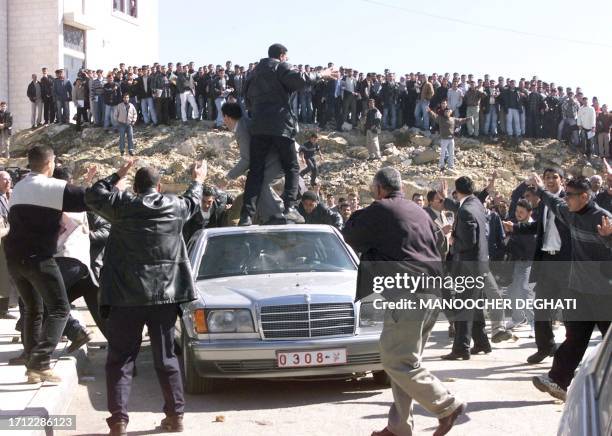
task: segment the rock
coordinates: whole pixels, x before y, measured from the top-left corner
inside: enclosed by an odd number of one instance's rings
[[[388,164],[397,165],[402,163],[403,162],[403,158],[401,156],[397,155],[392,155],[390,156],[385,156],[383,159],[384,162]]]
[[[399,130],[399,131],[394,132],[394,144],[399,147],[403,147],[411,145],[412,139],[415,135],[412,133],[406,130],[406,131]]]
[[[349,157],[353,157],[353,158],[365,160],[369,157],[369,153],[366,147],[351,147],[347,149],[347,153]]]
[[[352,130],[353,128],[352,124],[347,122],[344,122],[341,127],[341,130],[345,132],[348,132]]]
[[[393,143],[387,143],[382,146],[382,149],[387,150],[385,149],[395,148],[395,144]]]
[[[479,141],[475,139],[471,138],[465,138],[459,137],[461,138],[456,138],[455,143],[455,145],[463,150],[466,150],[482,148],[483,144]]]
[[[415,165],[421,165],[430,163],[435,162],[438,158],[437,154],[434,149],[429,148],[422,151],[418,153],[414,156],[412,160]]]
[[[45,134],[49,137],[53,137],[71,128],[72,127],[68,124],[51,124],[44,130]]]
[[[192,141],[189,140],[184,142],[177,145],[176,150],[177,153],[187,157],[196,157],[197,153],[195,146],[194,146]]]
[[[348,141],[344,138],[340,137],[326,137],[322,136],[319,138],[319,142],[322,152],[327,153],[345,153],[349,145]]]
[[[589,178],[590,177],[598,173],[597,172],[591,165],[585,165],[582,169],[581,173],[583,177]]]
[[[432,143],[432,139],[424,136],[418,135],[415,136],[411,138],[411,142],[414,146],[419,147],[429,147]]]
[[[502,168],[497,168],[496,171],[499,177],[507,181],[512,181],[514,178],[514,174],[512,171]]]
[[[394,145],[393,147],[387,148],[382,151],[382,154],[386,156],[399,155],[400,153],[400,152]]]

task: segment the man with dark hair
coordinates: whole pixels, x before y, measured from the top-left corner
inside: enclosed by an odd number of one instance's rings
[[[417,192],[412,194],[412,201],[416,203],[419,207],[424,207],[424,198],[423,194]]]
[[[304,88],[309,80],[306,76],[302,76],[287,63],[287,49],[280,44],[273,44],[268,51],[268,58],[262,59],[247,80],[245,86],[245,94],[247,105],[252,116],[249,171],[246,183],[240,220],[240,225],[250,225],[256,210],[256,200],[263,184],[267,156],[270,150],[276,150],[285,175],[285,183],[283,196],[284,208],[284,217],[289,221],[304,222],[295,209],[298,191],[299,167],[294,139],[297,132],[297,121],[290,107],[289,100],[291,94]],[[330,68],[320,74],[320,78],[330,78],[336,75]]]
[[[226,213],[226,206],[231,205],[233,201],[233,197],[224,192],[212,186],[205,186],[203,190],[199,211],[190,220],[185,223],[183,230],[183,236],[186,244],[199,229],[219,227],[224,226],[224,220]]]
[[[514,223],[507,221],[503,223],[506,232],[519,234],[536,235],[536,246],[533,265],[530,274],[530,281],[536,283],[534,290],[537,299],[549,299],[566,293],[569,279],[569,268],[562,267],[571,259],[571,249],[570,232],[565,223],[561,218],[554,215],[553,211],[548,205],[540,203],[535,221],[523,223]],[[556,348],[555,339],[552,324],[554,313],[551,309],[542,308],[534,310],[534,329],[537,352],[527,357],[527,362],[532,364],[539,363],[546,358],[554,355]],[[546,189],[549,194],[565,200],[566,194],[563,188],[563,170],[554,168],[546,168],[543,173]]]
[[[590,184],[587,178],[580,177],[570,180],[566,185],[566,201],[544,190],[544,182],[534,173],[529,182],[535,186],[542,201],[553,213],[568,225],[571,237],[571,263],[569,267],[569,293],[558,298],[576,298],[576,309],[564,311],[566,334],[565,340],[555,353],[551,370],[547,375],[533,377],[532,382],[538,390],[548,393],[558,399],[565,401],[567,391],[576,370],[589,344],[593,330],[596,325],[604,337],[610,325],[612,310],[612,282],[611,278],[612,246],[612,214],[596,205],[590,195]]]
[[[438,276],[442,274],[441,260],[436,243],[437,229],[424,210],[403,197],[400,172],[387,166],[376,173],[371,187],[375,201],[367,207],[353,213],[346,223],[343,232],[346,242],[361,254],[357,292],[357,301],[372,294],[372,275],[380,275],[380,269],[392,268],[394,273],[401,271],[411,275]],[[432,374],[422,366],[422,354],[438,316],[439,309],[426,309],[415,301],[417,309],[411,310],[385,310],[383,329],[380,338],[381,360],[385,371],[390,376],[394,403],[390,409],[387,427],[381,431],[373,432],[372,436],[410,435],[413,431],[412,414],[412,405],[415,398],[426,410],[438,417],[439,425],[434,435],[444,435],[450,430],[458,416],[464,412],[466,405],[459,400]],[[438,298],[437,289],[416,289],[413,295],[407,289],[385,289],[382,294],[387,301],[398,301],[407,297],[426,300]]]
[[[43,102],[44,108],[43,106],[45,124],[49,124],[49,122],[53,122],[55,117],[55,111],[53,99],[53,80],[48,74],[48,70],[45,66],[42,69],[42,75],[40,81],[41,90]]]
[[[50,369],[50,358],[58,343],[65,326],[70,309],[65,286],[58,266],[53,256],[57,249],[62,212],[85,212],[84,191],[62,180],[51,178],[55,167],[55,156],[52,149],[45,145],[37,145],[28,150],[28,161],[31,171],[14,188],[11,195],[9,217],[10,229],[2,244],[6,254],[8,269],[16,285],[24,305],[23,341],[27,371],[28,383],[37,383],[46,381],[57,382],[62,380]],[[44,305],[49,313],[46,322],[42,322]]]
[[[475,278],[479,276],[486,277],[485,281],[492,282],[489,264],[489,253],[487,237],[488,224],[485,209],[481,201],[474,194],[474,183],[468,176],[462,176],[455,180],[455,186],[458,202],[447,198],[448,193],[447,183],[443,181],[438,192],[444,200],[444,207],[449,210],[456,211],[455,226],[452,232],[453,242],[453,272],[455,276],[471,277]],[[485,320],[483,310],[477,308],[460,310],[455,315],[455,328],[456,332],[451,353],[441,357],[446,360],[469,360],[471,354],[490,353],[492,349],[488,338],[485,332]],[[475,287],[456,294],[456,297],[465,300],[474,300],[484,298],[484,289]],[[498,328],[497,332],[492,331],[492,339],[494,343],[509,339],[513,336],[503,328]],[[470,343],[473,338],[474,346],[470,349]],[[493,283],[485,283],[489,287],[493,287]]]
[[[193,165],[192,174],[193,182],[183,196],[170,196],[159,193],[159,172],[152,168],[139,168],[134,179],[134,195],[122,190],[127,175],[134,162],[129,161],[114,174],[95,183],[86,193],[87,206],[111,223],[102,272],[100,304],[102,313],[107,319],[108,354],[106,363],[108,408],[111,415],[107,420],[112,435],[125,435],[129,419],[127,409],[134,364],[140,347],[144,325],[148,327],[156,372],[163,392],[165,418],[160,422],[163,431],[183,431],[184,401],[180,367],[174,351],[174,328],[179,310],[179,304],[195,300],[196,293],[182,232],[184,223],[197,213],[206,174],[206,163]]]
[[[341,230],[343,226],[342,218],[339,213],[333,211],[320,203],[318,195],[312,191],[306,191],[302,196],[300,205],[298,207],[298,211],[304,218],[306,224],[326,224],[335,227],[339,230]]]
[[[53,82],[53,98],[56,104],[56,123],[60,123],[64,124],[69,123],[69,103],[72,99],[72,85],[70,81],[65,79],[63,68],[56,71],[56,78]]]
[[[316,132],[311,132],[308,137],[310,139],[300,146],[299,153],[303,163],[306,167],[300,172],[300,176],[302,177],[311,172],[310,185],[312,186],[316,185],[316,181],[318,174],[318,167],[315,156],[317,152],[321,160],[323,159],[320,147],[318,143],[318,136]]]

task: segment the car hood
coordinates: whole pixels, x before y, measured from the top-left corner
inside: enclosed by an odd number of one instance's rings
[[[329,297],[335,297],[335,301],[353,301],[355,296],[357,272],[353,271],[337,272],[288,273],[236,276],[196,281],[196,285],[201,297],[200,301],[207,307],[240,307],[251,306],[256,303],[273,304],[293,304],[304,301],[304,296],[310,296],[312,302],[323,301],[329,301]]]

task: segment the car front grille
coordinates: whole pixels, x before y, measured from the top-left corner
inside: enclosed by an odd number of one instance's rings
[[[314,304],[301,304],[270,306],[263,306],[260,313],[263,335],[265,339],[283,339],[306,338],[350,335],[354,334],[355,318],[353,303],[316,303]]]
[[[271,372],[281,370],[302,370],[305,368],[278,368],[276,359],[259,359],[257,360],[237,360],[217,361],[215,363],[219,370],[224,373],[242,373],[265,372]],[[347,355],[347,365],[373,365],[380,364],[380,357],[379,353],[368,353],[370,354],[352,355]]]

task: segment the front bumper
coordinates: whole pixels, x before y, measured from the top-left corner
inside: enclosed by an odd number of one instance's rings
[[[378,345],[379,341],[379,335],[358,335],[354,336],[324,339],[304,340],[272,341],[243,340],[205,341],[192,338],[187,339],[185,357],[191,359],[199,375],[208,378],[284,378],[301,377],[338,376],[348,374],[382,370]],[[299,351],[327,349],[331,348],[345,348],[347,352],[347,363],[342,365],[300,368],[277,368],[276,351]]]

